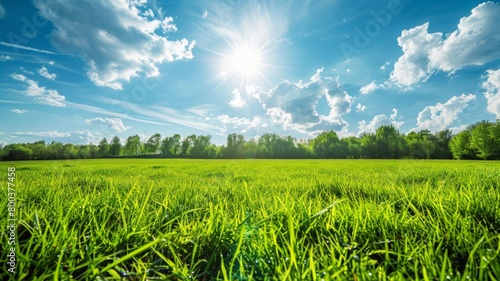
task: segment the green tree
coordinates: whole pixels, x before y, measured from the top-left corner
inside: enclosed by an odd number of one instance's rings
[[[148,154],[156,154],[160,152],[161,151],[162,139],[161,135],[158,133],[156,133],[150,137],[144,146],[145,152]]]
[[[139,155],[143,153],[142,144],[138,135],[134,135],[128,137],[124,147],[124,153],[127,155]]]
[[[472,126],[470,141],[470,147],[476,152],[476,156],[482,159],[491,159],[497,150],[499,145],[495,139],[494,132],[494,124],[490,122],[486,121],[482,121],[477,123]]]
[[[31,159],[32,155],[32,150],[28,148],[21,144],[15,144],[8,148],[8,154],[5,158],[7,159],[5,160],[27,160]]]
[[[109,144],[107,139],[105,138],[104,138],[99,142],[98,147],[98,155],[101,157],[105,157],[109,156],[110,152],[110,144]]]
[[[32,158],[38,160],[47,159],[48,155],[47,147],[46,146],[45,141],[41,140],[39,141],[37,141],[31,145],[30,149],[32,150]]]
[[[78,152],[78,151],[73,144],[69,143],[63,145],[63,159],[73,159],[77,158]]]
[[[190,152],[192,145],[193,141],[193,137],[197,137],[194,135],[189,135],[191,136],[187,136],[181,143],[180,155],[185,156],[186,156],[190,155],[191,151]]]
[[[452,137],[449,143],[449,147],[454,159],[475,159],[476,155],[475,151],[471,148],[470,144],[471,134],[470,130],[465,130]]]
[[[337,134],[333,131],[329,131],[321,133],[312,140],[312,144],[314,152],[319,158],[333,158],[335,154],[334,152],[336,144],[340,143],[339,142],[339,139]]]
[[[391,159],[400,158],[403,156],[403,147],[404,139],[400,135],[398,130],[394,126],[390,125],[384,125],[377,128],[375,134],[377,143],[378,151],[378,158],[387,158]]]
[[[121,154],[122,146],[120,138],[118,136],[114,136],[111,142],[109,149],[109,154],[112,156],[118,156]]]
[[[378,150],[377,141],[375,134],[371,133],[363,133],[361,136],[361,150],[362,158],[370,158],[368,159],[376,158],[380,158],[380,154]]]
[[[227,144],[224,157],[229,158],[242,158],[243,156],[245,140],[244,141],[244,136],[236,133],[233,133],[227,136]]]

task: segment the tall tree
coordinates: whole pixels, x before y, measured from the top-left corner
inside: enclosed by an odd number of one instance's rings
[[[477,151],[476,155],[481,159],[491,159],[500,145],[495,138],[494,131],[494,124],[490,122],[486,121],[482,121],[477,123],[472,126],[470,141],[470,146],[473,150]]]
[[[126,143],[124,147],[124,150],[125,154],[130,155],[138,155],[142,154],[142,143],[141,143],[139,135],[128,136]]]
[[[98,147],[98,155],[101,157],[105,157],[109,156],[110,150],[110,146],[107,139],[105,138],[104,138],[99,142]]]
[[[119,156],[121,152],[122,146],[120,138],[118,136],[114,136],[112,140],[109,148],[109,152],[111,156]]]
[[[335,154],[334,153],[335,145],[338,144],[339,140],[338,135],[333,131],[329,131],[321,133],[313,139],[312,143],[315,154],[320,158],[333,158]]]
[[[161,135],[158,133],[156,133],[150,137],[144,146],[145,152],[148,154],[155,154],[159,153],[161,149],[162,139]]]
[[[242,158],[243,156],[243,151],[245,142],[244,137],[245,136],[235,133],[233,133],[227,136],[227,146],[225,150],[225,157],[230,158]]]
[[[456,135],[450,140],[449,147],[454,159],[475,159],[476,155],[475,151],[471,148],[470,144],[471,134],[470,130],[464,130]]]

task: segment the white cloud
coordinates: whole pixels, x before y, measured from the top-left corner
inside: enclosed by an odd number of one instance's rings
[[[485,2],[472,9],[470,16],[461,18],[457,30],[448,35],[441,45],[431,50],[429,55],[430,63],[430,67],[449,72],[454,71],[468,65],[481,65],[494,60],[500,59],[500,26],[498,19],[500,12],[500,5],[492,2]]]
[[[208,14],[209,16],[208,11],[204,11],[202,15],[203,18],[208,18]]]
[[[224,125],[225,125],[222,131],[223,132],[227,131],[228,130],[227,126],[233,126],[230,128],[234,129],[238,129],[242,128],[240,133],[245,133],[249,130],[253,128],[262,128],[267,127],[267,123],[264,122],[261,117],[257,116],[254,116],[252,120],[251,120],[247,118],[229,117],[228,115],[224,114],[220,115],[215,118],[217,120]]]
[[[394,120],[395,120],[398,114],[398,109],[394,108],[393,107],[392,114],[390,116],[391,119]]]
[[[50,51],[34,48],[26,46],[15,44],[4,42],[0,42],[0,46],[1,45],[18,49],[26,50],[31,51],[42,53],[50,54],[54,54],[57,55],[57,53]]]
[[[334,126],[345,122],[340,116],[350,112],[354,99],[345,91],[341,87],[338,78],[322,76],[323,69],[318,69],[307,83],[302,82],[294,83],[287,80],[283,81],[267,92],[255,90],[252,96],[257,96],[267,114],[275,124],[281,125],[284,130],[292,130],[303,133],[307,133],[324,123],[328,126],[330,125]],[[322,115],[317,113],[316,109],[322,97],[325,97],[328,106],[330,110],[328,115]]]
[[[21,74],[14,73],[10,75],[13,79],[27,83],[27,87],[23,94],[29,97],[32,97],[40,103],[49,105],[57,107],[62,107],[66,106],[65,97],[59,94],[57,90],[46,89],[45,87],[40,87],[36,81],[29,79],[25,76]]]
[[[111,130],[118,133],[123,132],[131,128],[132,127],[126,126],[125,126],[120,118],[94,118],[92,119],[86,119],[85,122],[89,124],[95,124],[104,125],[108,127]]]
[[[0,62],[2,62],[6,61],[11,60],[11,57],[7,55],[8,56],[4,55],[0,55]]]
[[[366,106],[362,105],[360,104],[362,103],[358,103],[358,105],[356,107],[356,112],[361,112],[365,110],[366,108]]]
[[[55,28],[50,35],[50,39],[53,45],[62,52],[81,56],[85,61],[88,67],[87,75],[95,85],[109,87],[115,89],[122,89],[122,83],[143,73],[149,77],[160,75],[158,65],[164,62],[193,58],[192,49],[196,43],[185,38],[175,41],[169,41],[167,37],[156,34],[156,30],[161,30],[165,33],[177,30],[171,18],[150,19],[142,14],[141,9],[145,11],[144,3],[121,0],[117,1],[109,0],[93,2],[84,2],[58,1],[58,13],[51,11],[49,2],[41,0],[34,0],[35,5],[44,17],[50,21]]]
[[[241,95],[238,89],[234,89],[232,92],[232,98],[230,102],[229,103],[230,106],[240,108],[244,106],[245,104],[245,102],[241,96]]]
[[[88,143],[97,144],[102,139],[89,131],[86,130],[84,131],[60,132],[56,130],[52,131],[30,132],[15,132],[10,135],[17,137],[28,137],[45,138],[52,139],[56,138],[61,139],[67,139],[67,142],[85,144],[90,144]]]
[[[383,64],[385,65],[380,66],[380,69],[383,71],[387,70],[386,69],[390,64],[390,62],[388,61]]]
[[[458,116],[467,106],[469,102],[476,99],[475,95],[470,94],[468,95],[463,94],[459,96],[454,96],[443,104],[439,103],[433,106],[428,106],[423,109],[418,115],[417,120],[417,129],[422,130],[426,129],[435,132],[443,130],[450,126],[456,120]]]
[[[19,81],[25,81],[27,79],[26,76],[25,76],[21,74],[14,73],[10,75],[11,77],[12,78]]]
[[[3,7],[1,3],[0,4],[0,19],[4,17],[6,13],[5,8]]]
[[[71,132],[71,138],[79,143],[87,144],[91,143],[92,144],[98,144],[100,141],[102,139],[89,131],[85,130],[83,131],[79,131]]]
[[[56,130],[52,131],[32,132],[15,132],[11,134],[15,136],[34,137],[42,137],[59,138],[70,137],[71,135],[71,133],[67,132],[59,132]]]
[[[420,82],[424,82],[437,70],[452,73],[463,67],[471,65],[482,65],[488,62],[500,59],[500,26],[497,21],[500,13],[500,4],[491,2],[485,2],[474,8],[469,16],[461,18],[456,30],[443,39],[443,34],[439,32],[433,33],[428,33],[429,22],[408,30],[403,30],[402,34],[398,39],[398,43],[402,48],[404,54],[398,59],[390,76],[390,81],[400,86],[409,87]]]
[[[175,32],[177,31],[177,27],[173,24],[173,18],[171,17],[167,17],[163,19],[161,23],[161,27],[163,31],[164,34],[170,32]]]
[[[45,66],[41,66],[43,67],[39,69],[38,72],[40,75],[50,80],[55,80],[57,77],[58,76],[54,73],[49,73],[47,68]]]
[[[483,93],[487,100],[487,111],[495,115],[497,119],[500,118],[500,69],[496,70],[487,70],[485,74],[481,77],[488,79],[482,83],[482,87],[487,91]]]
[[[11,110],[11,112],[19,114],[22,114],[28,112],[27,110],[21,109],[15,109]]]
[[[376,81],[372,81],[372,82],[366,85],[361,88],[360,89],[360,93],[363,94],[369,94],[373,92],[379,88],[375,82]]]
[[[467,129],[469,125],[463,124],[457,127],[452,127],[448,129],[453,133],[451,134],[457,134]]]
[[[358,122],[358,134],[360,134],[364,132],[369,132],[371,133],[375,132],[378,127],[385,125],[391,125],[395,127],[397,129],[398,129],[405,123],[402,121],[396,121],[397,117],[398,110],[394,108],[390,117],[385,116],[387,115],[382,114],[374,116],[372,120],[368,123],[364,120]]]
[[[402,34],[398,39],[398,45],[401,46],[404,54],[398,59],[394,65],[394,69],[390,75],[390,80],[395,83],[402,86],[410,86],[419,82],[425,81],[430,77],[431,73],[428,68],[428,54],[432,48],[436,47],[441,43],[442,33],[436,33],[430,34],[427,32],[429,23],[424,24],[408,30],[403,30]]]

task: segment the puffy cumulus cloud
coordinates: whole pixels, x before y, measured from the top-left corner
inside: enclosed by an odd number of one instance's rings
[[[392,113],[389,117],[383,114],[378,115],[374,116],[372,120],[368,123],[364,120],[358,122],[358,134],[360,134],[366,132],[372,133],[375,132],[378,127],[386,125],[391,125],[395,127],[397,129],[398,129],[405,123],[402,121],[397,122],[398,112],[398,111],[395,107],[392,111]]]
[[[281,125],[284,130],[292,130],[303,133],[309,133],[321,124],[328,126],[333,126],[346,123],[340,116],[350,112],[354,99],[345,91],[341,87],[338,77],[322,76],[323,69],[318,69],[315,74],[311,77],[309,82],[305,83],[301,81],[297,83],[291,82],[287,80],[283,81],[267,92],[253,89],[252,96],[257,96],[263,107],[266,111],[266,115],[270,117],[273,123]],[[316,109],[321,98],[325,97],[328,106],[330,110],[328,115],[322,115],[318,113]]]
[[[83,58],[88,67],[87,75],[95,85],[109,87],[115,89],[122,89],[122,82],[144,73],[147,77],[159,76],[158,64],[179,60],[193,58],[192,49],[196,43],[185,38],[175,41],[168,40],[166,36],[157,34],[157,32],[169,32],[177,30],[171,17],[152,19],[144,14],[146,2],[140,1],[113,0],[76,2],[57,0],[51,1],[35,0],[34,3],[44,17],[52,23],[54,29],[50,35],[50,39],[53,45],[62,52],[79,55]]]
[[[42,66],[38,71],[39,74],[44,77],[50,80],[55,80],[57,77],[58,76],[54,73],[49,73],[47,68],[44,66]]]
[[[232,98],[229,103],[230,106],[239,108],[244,106],[246,102],[245,101],[242,97],[238,89],[234,89],[232,92]]]
[[[86,119],[85,122],[89,124],[95,124],[107,126],[109,129],[115,132],[123,132],[131,128],[130,126],[125,126],[120,118],[94,118],[92,119]]]
[[[0,62],[2,62],[6,61],[11,60],[11,57],[6,55],[0,55]]]
[[[429,55],[430,63],[430,67],[450,72],[467,65],[481,65],[494,60],[500,59],[500,26],[498,19],[500,12],[500,4],[491,2],[485,2],[472,9],[470,16],[461,18],[457,30],[453,32],[445,39],[441,45],[431,50]]]
[[[476,99],[475,95],[471,94],[467,95],[463,94],[459,96],[454,96],[443,104],[439,103],[433,106],[428,106],[423,109],[418,115],[417,120],[417,126],[418,130],[422,130],[426,129],[435,132],[440,131],[445,129],[449,126],[456,120],[458,116],[467,106],[469,102]]]
[[[402,34],[398,39],[398,45],[403,49],[403,55],[398,59],[394,65],[394,69],[390,75],[390,80],[395,83],[402,86],[410,86],[419,82],[425,81],[430,77],[431,73],[428,68],[428,55],[431,49],[440,45],[442,38],[442,33],[437,33],[429,34],[428,32],[429,22],[408,30],[403,30]]]
[[[29,111],[22,109],[14,109],[12,110],[11,111],[11,112],[19,114],[23,114]]]
[[[363,112],[366,108],[366,106],[365,106],[360,103],[358,103],[358,105],[356,107],[356,112]]]
[[[495,117],[500,119],[500,69],[497,70],[487,70],[485,74],[481,76],[487,80],[482,83],[482,87],[487,91],[483,93],[487,100],[487,111],[497,116]]]
[[[60,138],[71,137],[71,133],[67,132],[59,132],[56,130],[52,131],[32,132],[16,132],[12,133],[12,135],[22,137],[41,137],[56,138]]]
[[[408,30],[403,30],[402,34],[398,39],[398,43],[402,48],[403,54],[394,65],[394,69],[390,76],[390,81],[400,86],[409,87],[420,82],[425,82],[435,71],[439,70],[451,73],[465,66],[472,65],[482,65],[488,62],[500,59],[500,26],[497,19],[500,12],[500,4],[491,2],[485,2],[474,8],[469,16],[461,19],[455,31],[443,38],[443,34],[439,32],[433,33],[428,32],[429,22]]]
[[[372,81],[372,82],[362,87],[361,87],[359,92],[362,94],[369,94],[373,92],[379,88],[379,86],[374,82],[376,81]]]
[[[83,131],[79,131],[71,132],[70,135],[71,135],[71,139],[75,140],[78,143],[89,144],[89,143],[93,144],[97,144],[100,142],[101,138],[95,134],[89,131],[85,130]]]
[[[225,114],[216,117],[215,119],[224,125],[223,126],[222,133],[226,132],[229,129],[234,129],[239,130],[243,133],[245,133],[252,129],[264,128],[268,126],[266,122],[264,122],[262,118],[258,116],[254,116],[251,120],[247,118],[230,117]]]
[[[46,89],[45,87],[40,87],[36,81],[29,79],[25,76],[21,74],[14,73],[9,76],[16,80],[21,81],[26,83],[27,85],[26,89],[22,93],[29,97],[33,97],[37,101],[41,103],[57,107],[62,107],[66,106],[65,97],[59,94],[57,90]]]

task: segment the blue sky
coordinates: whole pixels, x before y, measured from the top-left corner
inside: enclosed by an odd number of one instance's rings
[[[211,135],[213,143],[224,144],[227,133],[242,133],[247,139],[266,133],[274,133],[310,139],[324,130],[333,130],[343,137],[373,131],[380,125],[392,124],[403,133],[426,128],[433,132],[449,128],[456,133],[476,121],[500,119],[500,6],[498,2],[389,0],[378,1],[207,1],[115,0],[87,1],[39,0],[5,1],[0,2],[0,129],[0,143],[22,143],[40,140],[79,143],[97,143],[103,137],[139,135],[145,140],[156,132],[163,136],[196,134]]]

